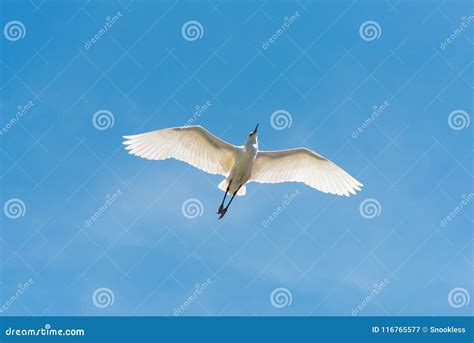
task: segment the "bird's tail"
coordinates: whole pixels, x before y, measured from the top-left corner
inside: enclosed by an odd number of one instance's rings
[[[227,179],[224,179],[218,186],[218,188],[225,192],[228,186],[228,182]],[[237,196],[244,196],[246,193],[246,187],[245,185],[241,187],[237,193]]]

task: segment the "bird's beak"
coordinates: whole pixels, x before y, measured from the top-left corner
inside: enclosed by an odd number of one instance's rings
[[[259,123],[258,123],[255,128],[253,132],[252,131],[252,135],[256,134],[258,129]]]

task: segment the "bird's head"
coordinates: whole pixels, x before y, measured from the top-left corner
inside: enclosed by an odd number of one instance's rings
[[[257,132],[259,124],[257,124],[254,130],[251,132],[249,134],[245,145],[257,145],[258,143],[258,132]]]
[[[258,123],[256,127],[255,125],[255,130],[249,133],[249,137],[247,138],[247,142],[251,141],[253,145],[254,144],[257,142],[258,134],[257,132],[258,128]]]

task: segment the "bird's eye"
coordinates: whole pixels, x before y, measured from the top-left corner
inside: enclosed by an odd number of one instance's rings
[[[253,136],[252,135],[252,133],[249,133],[249,137]]]

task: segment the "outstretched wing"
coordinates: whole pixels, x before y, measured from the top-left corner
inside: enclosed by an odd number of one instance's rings
[[[305,148],[298,148],[289,150],[273,151],[264,151],[258,152],[250,181],[261,183],[302,182],[313,188],[326,193],[349,196],[356,193],[356,190],[360,191],[360,187],[363,185],[334,163],[314,152]]]
[[[227,175],[230,171],[234,163],[236,153],[238,148],[220,139],[212,134],[201,126],[186,126],[182,127],[170,128],[129,136],[124,136],[125,140],[124,143],[129,153],[140,157],[152,160],[160,160],[173,158],[187,163],[210,174],[216,174]]]

